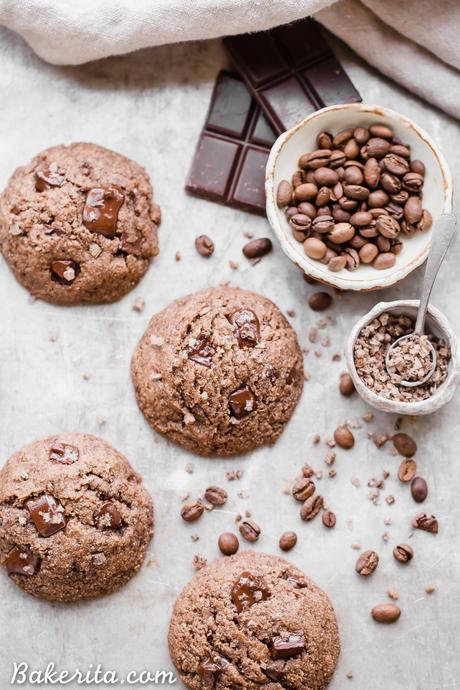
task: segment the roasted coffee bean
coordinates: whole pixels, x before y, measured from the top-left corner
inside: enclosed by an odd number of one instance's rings
[[[302,520],[306,521],[310,521],[315,518],[323,507],[323,496],[316,494],[306,500],[303,504],[300,511],[300,515]]]
[[[360,260],[357,251],[350,247],[343,250],[342,255],[346,260],[346,266],[347,270],[352,271],[356,270],[360,264]]]
[[[288,219],[289,219],[298,213],[298,210],[296,206],[288,206],[285,210],[285,214]]]
[[[344,192],[347,197],[351,199],[359,201],[363,201],[367,199],[369,195],[369,191],[368,188],[360,185],[350,185],[348,184],[344,186]]]
[[[334,527],[336,524],[336,516],[332,511],[328,510],[327,510],[323,512],[322,517],[322,522],[324,526],[330,529]]]
[[[330,201],[333,202],[338,202],[338,201],[343,195],[343,186],[341,182],[337,182],[333,187],[332,189]]]
[[[330,158],[331,158],[331,150],[327,149],[317,149],[317,150],[303,156],[299,159],[299,168],[305,168],[316,169],[320,167],[327,166]]]
[[[239,526],[239,530],[241,535],[246,541],[251,542],[255,542],[258,540],[261,533],[261,530],[258,524],[251,519],[247,518],[240,522]]]
[[[389,152],[390,148],[390,142],[380,137],[371,137],[365,146],[367,155],[370,158],[382,159]]]
[[[369,208],[369,212],[372,216],[374,220],[375,220],[382,215],[389,215],[388,211],[384,208]]]
[[[404,206],[404,212],[403,210],[405,220],[410,224],[415,224],[421,220],[422,214],[422,204],[420,198],[417,196],[410,196],[405,205]]]
[[[333,219],[336,223],[343,222],[349,222],[351,215],[351,213],[343,209],[340,205],[336,204],[332,210],[332,215]]]
[[[390,153],[391,153],[395,154],[403,158],[408,159],[410,158],[410,150],[407,146],[400,144],[393,144],[390,148]]]
[[[401,433],[394,434],[393,439],[392,438],[394,446],[398,453],[406,457],[412,457],[416,454],[417,448],[416,442],[412,437],[405,433]]]
[[[333,139],[332,135],[328,132],[321,132],[317,137],[316,141],[319,149],[332,149],[333,143]]]
[[[369,208],[374,209],[381,209],[389,203],[390,199],[388,195],[385,191],[379,189],[374,191],[369,194],[368,203]]]
[[[411,486],[411,494],[413,499],[418,503],[424,502],[428,495],[428,487],[426,482],[421,476],[417,476],[412,479]]]
[[[376,228],[378,232],[384,237],[391,239],[395,239],[399,235],[400,231],[400,227],[398,221],[394,217],[382,215],[377,218],[376,223]]]
[[[342,130],[336,134],[333,138],[333,146],[337,148],[344,144],[353,137],[353,128],[348,128],[343,130]]]
[[[351,216],[350,221],[351,224],[356,227],[364,227],[368,225],[372,222],[372,217],[370,213],[365,211],[358,211]]]
[[[363,237],[359,234],[355,234],[355,235],[350,241],[350,247],[356,250],[359,255],[359,250],[366,244],[368,243],[367,239]],[[360,260],[361,262],[361,258],[360,256]]]
[[[394,137],[394,133],[392,129],[386,125],[382,124],[374,124],[369,127],[369,131],[372,136],[390,140],[391,141]]]
[[[306,182],[306,178],[305,171],[301,170],[297,170],[292,176],[292,186],[294,189],[305,182]],[[286,204],[290,203],[290,199],[292,198],[292,192],[288,200]]]
[[[295,189],[295,198],[297,203],[301,202],[310,201],[314,200],[318,192],[318,188],[316,184],[307,182],[300,185]]]
[[[340,375],[339,388],[340,393],[344,396],[348,397],[352,395],[355,391],[355,387],[353,381],[351,377],[348,373],[343,373]]]
[[[431,227],[433,220],[431,213],[426,209],[425,208],[422,212],[422,216],[419,222],[416,224],[417,230],[422,231],[422,232],[427,230]]]
[[[339,180],[337,172],[327,167],[322,167],[315,170],[314,175],[315,181],[321,188],[322,186],[333,187]]]
[[[295,532],[291,531],[285,531],[281,536],[279,540],[279,545],[280,549],[284,551],[288,551],[292,549],[296,545],[297,541],[297,536]]]
[[[337,223],[328,235],[328,239],[335,244],[343,244],[349,241],[355,235],[355,230],[353,226],[349,223]]]
[[[334,226],[334,221],[332,216],[326,215],[317,216],[312,222],[311,227],[312,231],[322,234],[326,234],[332,230]]]
[[[383,160],[385,170],[394,175],[401,176],[406,174],[409,170],[409,164],[407,160],[397,155],[392,153],[388,153]]]
[[[286,206],[289,204],[292,197],[293,190],[291,184],[287,180],[283,180],[278,184],[277,195],[277,205],[281,208]]]
[[[372,574],[376,569],[378,565],[379,561],[379,556],[375,551],[371,550],[367,550],[361,554],[356,562],[355,567],[356,572],[362,576],[366,577]]]
[[[317,210],[315,206],[310,202],[301,202],[296,208],[296,212],[304,216],[307,216],[311,221],[315,218],[317,214]]]
[[[333,272],[338,272],[342,270],[346,267],[347,263],[346,258],[342,256],[335,256],[330,258],[327,264],[328,269]]]
[[[398,237],[397,239],[393,239],[390,241],[391,243],[390,251],[394,254],[396,255],[400,253],[403,247],[403,243]]]
[[[438,522],[435,516],[424,513],[420,513],[413,519],[412,524],[414,528],[429,532],[437,535],[439,529]]]
[[[357,141],[360,146],[362,146],[367,143],[370,137],[370,133],[369,130],[363,127],[358,127],[354,129],[353,136],[356,141]]]
[[[41,563],[41,559],[31,551],[30,547],[22,546],[14,546],[8,553],[4,562],[8,575],[16,575],[33,576],[39,571]]]
[[[198,520],[202,515],[204,511],[204,507],[202,503],[197,502],[193,502],[184,505],[181,510],[181,516],[184,521],[188,522],[192,522]]]
[[[50,268],[52,281],[53,280],[60,283],[63,285],[71,285],[80,273],[80,266],[76,261],[62,259],[51,262]]]
[[[392,267],[395,263],[395,254],[389,252],[385,252],[387,253],[382,253],[377,256],[372,265],[378,270],[384,270]]]
[[[281,636],[273,636],[270,644],[268,645],[271,657],[273,660],[282,659],[287,659],[295,657],[302,653],[305,648],[305,640],[303,631],[298,631],[300,632],[291,633]]]
[[[400,191],[401,187],[401,181],[394,175],[388,172],[384,172],[381,176],[380,183],[383,189],[390,195],[396,194]]]
[[[380,180],[381,172],[377,159],[371,156],[366,162],[364,168],[364,180],[367,186],[371,189],[375,189],[378,185]]]
[[[210,486],[205,490],[204,497],[207,502],[215,506],[221,506],[225,504],[227,500],[228,496],[226,490],[221,487],[217,486]]]
[[[317,209],[317,216],[331,216],[331,209],[329,205],[329,204],[326,205],[321,207]]]
[[[319,190],[317,195],[315,201],[316,206],[319,207],[326,206],[329,202],[331,193],[329,188],[324,186],[319,189]]]
[[[254,575],[248,571],[244,571],[233,584],[231,592],[231,597],[232,601],[235,606],[238,613],[247,610],[256,604],[269,598],[271,593],[263,577]]]
[[[414,554],[413,550],[411,546],[407,544],[400,544],[395,546],[393,550],[393,555],[396,560],[401,563],[405,564],[409,562],[413,558]]]
[[[405,190],[400,190],[398,193],[391,196],[391,201],[399,205],[399,206],[404,205],[407,201],[409,197],[409,193]],[[388,204],[390,202],[387,202],[387,206]]]
[[[326,245],[321,240],[317,238],[312,237],[305,240],[304,244],[304,248],[305,252],[309,257],[317,260],[321,259],[325,256],[327,249]]]
[[[327,309],[331,306],[332,302],[332,297],[329,293],[320,291],[311,294],[308,299],[308,303],[310,307],[313,311],[323,311]]]
[[[344,165],[346,161],[346,156],[343,152],[339,150],[334,150],[336,151],[332,151],[329,161],[329,166],[334,169],[336,169]]]
[[[346,426],[342,425],[337,428],[334,432],[334,439],[337,445],[344,449],[351,449],[354,445],[355,440],[353,435],[350,429]]]
[[[366,264],[371,264],[379,253],[378,247],[374,244],[370,243],[366,243],[359,251],[359,255],[361,263]]]
[[[395,218],[396,220],[401,221],[403,217],[403,206],[399,205],[392,201],[390,201],[390,202],[386,207],[387,212],[388,210],[389,215]]]
[[[320,261],[325,265],[328,265],[331,260],[337,258],[338,255],[336,251],[333,250],[328,247],[324,256]]]
[[[425,175],[425,166],[423,162],[419,160],[413,160],[410,165],[410,167],[411,171],[419,174],[423,176]]]
[[[351,212],[355,211],[358,207],[358,201],[344,196],[339,199],[339,204],[341,208],[347,211]]]
[[[310,478],[302,477],[296,481],[292,487],[291,493],[296,500],[303,502],[312,496],[315,492],[316,488],[314,483]]]
[[[273,247],[271,239],[267,238],[258,238],[253,240],[252,240],[245,244],[242,250],[244,255],[249,259],[253,259],[260,258],[266,255],[271,251]]]
[[[389,603],[385,603],[374,606],[371,611],[371,615],[376,622],[389,624],[396,622],[399,618],[401,614],[401,609],[397,605]]]
[[[204,257],[210,257],[214,252],[214,243],[211,238],[206,235],[199,235],[195,240],[195,246],[199,254]]]
[[[360,151],[360,146],[354,138],[350,138],[352,139],[348,140],[343,149],[344,153],[349,160],[352,160],[358,158]]]
[[[373,239],[379,236],[379,233],[376,227],[376,222],[372,221],[369,225],[368,227],[362,228],[359,231],[360,236],[366,239],[366,240],[371,239]]]
[[[419,192],[423,186],[424,182],[424,177],[420,174],[412,171],[405,174],[402,181],[402,184],[405,190],[412,192]]]
[[[398,471],[398,477],[400,481],[406,483],[412,480],[416,474],[417,468],[416,462],[410,458],[405,458],[400,464]]]
[[[225,532],[220,535],[218,541],[218,546],[223,555],[227,555],[228,556],[233,555],[238,552],[239,546],[239,541],[236,535],[229,532]]]
[[[352,167],[347,167],[344,171],[343,180],[346,184],[357,185],[362,185],[364,177],[362,171],[359,167],[355,166],[350,166]]]
[[[289,219],[289,223],[292,229],[297,232],[306,234],[304,236],[308,236],[312,223],[311,219],[306,215],[298,213]]]

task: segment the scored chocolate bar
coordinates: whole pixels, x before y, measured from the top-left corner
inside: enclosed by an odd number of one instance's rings
[[[320,108],[341,103],[360,102],[361,97],[340,64],[331,51],[322,34],[320,26],[312,19],[308,18],[292,24],[281,26],[268,31],[227,37],[224,41],[241,76],[276,132],[281,133]]]
[[[227,205],[265,215],[265,169],[270,149],[276,138],[276,135],[242,80],[236,75],[222,70],[216,80],[207,117],[198,144],[186,184],[187,191],[207,199],[217,201]]]

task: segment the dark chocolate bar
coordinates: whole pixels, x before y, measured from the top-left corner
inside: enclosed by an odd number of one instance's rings
[[[308,18],[292,24],[281,26],[268,31],[228,37],[223,40],[240,74],[274,129],[279,134],[322,107],[343,103],[357,102],[361,101],[361,97],[340,64],[331,51],[323,37],[320,26],[312,19]]]
[[[242,80],[236,75],[222,70],[217,78],[205,124],[200,137],[186,185],[187,191],[202,197],[263,215],[265,214],[265,169],[270,149],[276,138],[276,135]]]

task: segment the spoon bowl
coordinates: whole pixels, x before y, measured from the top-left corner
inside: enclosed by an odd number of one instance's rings
[[[430,350],[431,358],[431,368],[423,378],[413,381],[403,379],[398,381],[398,384],[402,386],[412,388],[425,384],[432,376],[436,369],[437,361],[437,354],[431,342],[427,340],[428,349]],[[385,361],[386,368],[390,376],[392,375],[391,368],[391,356],[395,349],[401,345],[404,342],[413,338],[417,333],[414,332],[407,334],[400,337],[391,344],[386,354]]]

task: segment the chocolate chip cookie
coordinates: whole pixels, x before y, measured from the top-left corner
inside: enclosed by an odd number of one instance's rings
[[[126,583],[141,567],[153,530],[153,512],[152,501],[141,480],[124,456],[101,439],[87,434],[67,433],[37,441],[21,449],[10,458],[0,472],[0,562],[15,583],[30,594],[41,598],[63,602],[90,598],[110,593]]]
[[[321,690],[327,686],[334,672],[340,649],[340,641],[335,613],[328,596],[299,570],[285,560],[271,555],[247,551],[217,561],[201,570],[179,595],[171,619],[169,631],[169,646],[172,659],[184,683],[194,690],[233,690],[238,687],[247,690],[285,688],[292,690]]]
[[[99,303],[116,301],[133,288],[145,273],[153,256],[158,255],[157,228],[160,221],[160,209],[152,200],[152,188],[146,171],[137,163],[115,152],[91,143],[77,143],[50,148],[37,155],[29,164],[15,171],[0,199],[0,248],[18,281],[34,296],[56,304]]]
[[[199,454],[226,456],[247,451],[261,445],[274,443],[282,432],[297,403],[303,389],[303,361],[296,334],[278,308],[268,299],[255,293],[232,287],[219,287],[204,290],[175,301],[153,317],[132,358],[132,377],[139,406],[151,426],[172,440]]]

